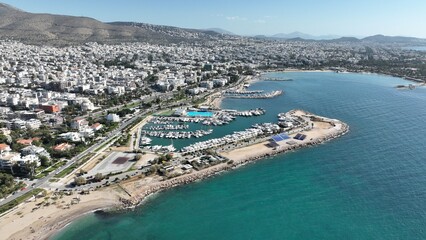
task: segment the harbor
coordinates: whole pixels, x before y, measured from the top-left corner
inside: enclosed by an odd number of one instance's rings
[[[202,138],[213,133],[215,127],[227,125],[239,118],[244,118],[257,117],[265,114],[267,112],[264,109],[260,108],[238,111],[233,109],[213,110],[205,112],[195,111],[189,111],[185,108],[176,110],[169,116],[152,116],[149,121],[140,128],[139,133],[139,147],[145,149],[152,145],[163,145],[168,144],[163,141],[159,141],[159,139],[173,139],[178,140]],[[186,113],[193,112],[192,117]],[[200,116],[202,112],[205,116]]]

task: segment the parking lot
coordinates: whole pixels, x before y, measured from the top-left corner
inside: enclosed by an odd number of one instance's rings
[[[111,173],[126,171],[135,163],[134,159],[135,155],[134,153],[113,152],[109,155],[92,169],[92,170],[89,171],[87,175],[92,176],[96,174],[97,173],[101,173],[104,175]]]

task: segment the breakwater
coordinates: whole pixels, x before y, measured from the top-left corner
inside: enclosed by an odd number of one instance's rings
[[[280,90],[276,90],[276,91],[267,92],[259,91],[226,91],[223,96],[229,98],[238,98],[257,99],[267,99],[276,97],[282,94],[284,92]]]
[[[126,200],[126,205],[132,207],[136,206],[149,196],[156,193],[178,186],[187,184],[209,178],[224,171],[228,171],[246,164],[276,155],[306,147],[317,145],[326,142],[344,135],[349,131],[349,126],[345,123],[337,120],[336,123],[341,124],[341,128],[337,131],[331,134],[329,134],[301,143],[293,145],[289,145],[284,148],[276,149],[264,154],[255,155],[236,161],[230,161],[213,166],[202,170],[170,179],[155,183],[145,188],[138,189],[137,191],[131,192],[132,197]]]

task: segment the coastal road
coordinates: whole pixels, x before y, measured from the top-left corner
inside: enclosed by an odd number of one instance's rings
[[[122,122],[118,128],[109,133],[105,139],[98,142],[89,147],[89,148],[70,159],[65,165],[52,172],[45,177],[36,181],[32,187],[28,187],[24,190],[17,192],[14,194],[9,196],[0,202],[0,205],[3,205],[12,201],[30,191],[35,188],[49,188],[50,184],[49,180],[56,175],[56,174],[69,167],[73,164],[78,160],[95,151],[99,147],[107,142],[113,138],[121,135],[122,131],[127,127],[137,120],[138,118],[143,116],[150,112],[150,110],[146,110],[139,113],[132,118],[124,122]]]
[[[65,165],[52,172],[45,177],[36,181],[34,185],[7,197],[2,201],[1,200],[0,205],[3,205],[12,201],[30,191],[35,188],[50,188],[49,180],[55,176],[58,173],[74,164],[77,160],[82,158],[96,150],[96,149],[110,140],[115,137],[119,136],[125,128],[135,122],[138,118],[148,114],[155,111],[159,110],[158,106],[153,105],[151,108],[137,114],[130,119],[122,122],[118,128],[109,133],[106,138],[94,144],[84,151],[70,159]],[[238,82],[230,86],[214,90],[214,91],[199,95],[197,98],[200,99],[209,95],[217,93],[225,89],[230,87],[234,87],[240,84],[247,79],[243,77],[238,80]],[[162,106],[162,109],[166,109],[170,107],[174,106],[178,103],[185,105],[191,103],[191,98],[186,100],[182,100],[175,102],[170,103]],[[173,96],[173,92],[164,94],[151,96],[152,99],[159,97],[163,99]],[[113,107],[114,109],[121,106],[116,106],[118,107]]]

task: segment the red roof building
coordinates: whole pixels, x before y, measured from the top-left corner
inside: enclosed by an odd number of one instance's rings
[[[0,153],[7,152],[7,151],[11,151],[11,149],[9,145],[3,143],[1,144],[0,145]]]
[[[73,145],[66,143],[62,143],[57,145],[56,145],[51,148],[55,151],[63,152],[64,151],[70,150],[73,146]]]
[[[40,108],[44,110],[47,113],[56,113],[60,111],[60,109],[58,105],[41,105]]]

